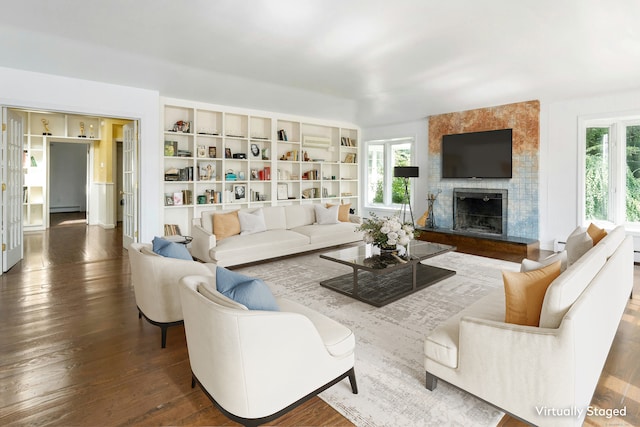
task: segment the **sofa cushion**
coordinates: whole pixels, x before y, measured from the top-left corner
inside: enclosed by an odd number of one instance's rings
[[[260,279],[247,276],[233,272],[223,267],[218,266],[216,269],[216,287],[218,292],[243,305],[250,310],[258,310],[279,311],[279,307],[268,286]]]
[[[355,346],[355,336],[351,330],[338,322],[324,315],[298,303],[285,299],[278,298],[277,301],[282,312],[294,312],[305,316],[313,323],[329,353],[336,357],[341,357],[353,353]]]
[[[330,207],[326,207],[319,204],[314,205],[316,220],[317,224],[319,225],[338,224],[338,216],[339,206],[335,205]]]
[[[287,228],[286,223],[286,219],[285,210],[283,206],[270,206],[263,208],[263,213],[267,230],[274,230],[279,229],[283,230]]]
[[[567,268],[548,288],[544,298],[540,318],[540,327],[551,328],[558,328],[564,316],[571,306],[577,299],[606,262],[606,254],[608,249],[606,245],[597,245],[578,260]]]
[[[238,211],[238,217],[240,224],[240,235],[254,234],[259,232],[263,232],[267,230],[263,212],[264,211],[260,208],[253,211],[243,210]]]
[[[179,259],[188,260],[194,260],[185,245],[169,241],[165,239],[158,237],[154,237],[152,242],[153,248],[153,252],[161,256]]]
[[[268,230],[264,232],[251,235],[240,235],[232,236],[217,244],[209,252],[210,257],[216,262],[225,260],[241,258],[246,258],[244,255],[251,253],[258,255],[255,259],[263,259],[265,253],[275,253],[280,248],[298,248],[303,247],[309,244],[309,237],[303,235],[289,230]]]
[[[338,220],[341,222],[350,222],[350,209],[351,203],[346,203],[348,204],[341,204],[337,206],[339,206],[338,215]],[[335,205],[333,205],[328,203],[327,202],[326,207],[330,207]]]
[[[314,204],[308,204],[304,205],[289,205],[284,207],[285,211],[286,223],[286,228],[289,229],[312,224],[316,222]]]
[[[460,324],[460,319],[467,316],[503,322],[505,317],[505,291],[501,288],[493,291],[470,306],[445,321],[432,331],[425,340],[424,348],[425,356],[443,365],[454,369],[458,367],[459,332]]]
[[[594,224],[592,223],[587,227],[587,232],[591,238],[594,246],[600,242],[607,234],[605,230],[598,227]]]
[[[358,225],[359,224],[339,222],[335,224],[321,225],[309,225],[298,227],[290,231],[292,231],[308,237],[311,245],[315,244],[339,242],[350,242],[362,239],[354,232]]]
[[[538,326],[539,324],[541,310],[546,290],[554,279],[560,275],[561,261],[558,260],[551,264],[536,270],[525,272],[520,272],[502,271],[505,291],[505,322],[515,324],[531,326]]]
[[[215,213],[213,216],[213,232],[216,236],[216,240],[219,241],[234,235],[240,234],[241,230],[240,223],[238,216],[238,211],[235,210],[227,213]]]
[[[566,249],[562,251],[554,254],[547,257],[540,261],[536,261],[527,259],[523,259],[521,263],[521,267],[520,271],[525,272],[539,269],[545,266],[552,264],[553,262],[560,261],[561,263],[561,272],[565,271],[567,267],[567,254]]]
[[[576,262],[578,259],[593,247],[593,241],[584,227],[578,227],[568,236],[565,247],[567,252],[568,262],[569,266]]]

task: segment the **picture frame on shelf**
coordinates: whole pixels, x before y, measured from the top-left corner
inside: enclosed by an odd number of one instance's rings
[[[165,206],[173,206],[174,204],[173,194],[169,194],[165,195]]]
[[[233,187],[234,199],[235,202],[241,202],[246,201],[246,185],[234,185]]]
[[[217,156],[217,150],[215,146],[209,146],[208,149],[208,157],[211,158],[216,158]]]
[[[250,153],[251,159],[258,160],[260,160],[262,156],[261,153],[260,146],[259,148],[258,144],[252,143],[250,146]]]
[[[173,204],[174,206],[178,206],[183,205],[183,194],[180,190],[179,192],[174,192],[173,195]]]
[[[277,199],[280,200],[287,200],[288,198],[288,184],[284,183],[278,183],[277,186]]]
[[[225,158],[232,158],[232,155],[231,148],[225,148]]]
[[[215,164],[209,163],[205,164],[200,165],[199,173],[199,177],[200,181],[211,181],[215,180],[216,175],[216,171]]]
[[[206,148],[204,145],[199,145],[198,148],[197,152],[197,156],[200,158],[207,157],[207,153]]]

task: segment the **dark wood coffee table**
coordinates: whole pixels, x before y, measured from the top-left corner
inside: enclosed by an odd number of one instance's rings
[[[378,249],[366,244],[321,254],[319,257],[353,267],[353,273],[340,276],[320,282],[321,286],[331,289],[377,307],[383,306],[427,287],[456,274],[456,271],[421,264],[420,261],[448,252],[455,250],[455,246],[412,240],[409,245],[406,254],[380,254]]]

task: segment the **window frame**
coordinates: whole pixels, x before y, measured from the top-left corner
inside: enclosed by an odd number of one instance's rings
[[[640,231],[640,221],[632,222],[626,220],[626,168],[627,164],[626,151],[626,127],[640,125],[640,112],[628,115],[587,118],[579,118],[578,139],[579,143],[578,152],[578,206],[577,219],[579,224],[585,224],[592,222],[601,227],[611,228],[622,223],[628,230]],[[595,127],[609,128],[609,148],[608,152],[609,174],[609,207],[606,220],[594,220],[586,218],[586,182],[585,178],[586,172],[586,129]]]
[[[402,204],[392,202],[393,163],[392,146],[403,144],[409,144],[411,164],[416,164],[416,136],[407,136],[405,137],[388,138],[365,141],[364,151],[365,161],[363,167],[363,173],[364,177],[363,182],[364,186],[363,199],[363,206],[368,209],[375,210],[381,210],[396,211],[402,207]],[[369,148],[373,145],[383,145],[383,151],[384,178],[383,183],[383,203],[379,204],[369,202],[369,186],[370,182],[369,169]],[[414,199],[415,185],[411,185],[409,191],[409,198],[412,206],[414,203]]]

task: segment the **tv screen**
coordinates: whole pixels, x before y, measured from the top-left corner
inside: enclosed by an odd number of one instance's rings
[[[458,134],[444,135],[442,139],[442,178],[512,178],[512,129],[502,129],[489,131]]]

